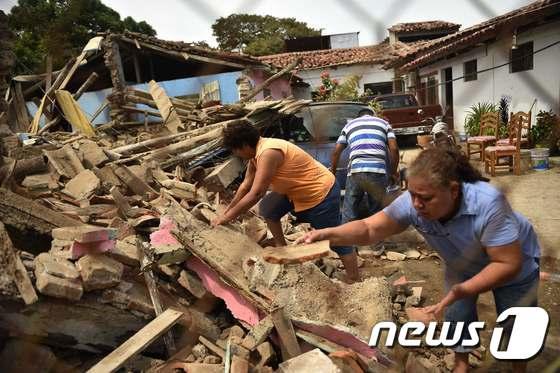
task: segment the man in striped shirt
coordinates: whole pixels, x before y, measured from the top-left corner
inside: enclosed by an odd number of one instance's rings
[[[341,153],[348,146],[350,151],[345,194],[342,212],[342,221],[345,223],[359,218],[360,205],[366,196],[368,201],[368,214],[372,215],[381,210],[389,177],[396,177],[399,158],[399,151],[395,136],[389,123],[383,119],[373,116],[373,112],[368,109],[363,109],[358,114],[357,118],[347,123],[342,130],[331,158],[332,162],[331,171],[336,174],[336,170]]]

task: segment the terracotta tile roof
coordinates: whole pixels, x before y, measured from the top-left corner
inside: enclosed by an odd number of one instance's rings
[[[288,65],[297,58],[302,58],[302,62],[299,67],[299,70],[304,70],[324,68],[334,66],[356,64],[383,64],[408,52],[410,48],[414,48],[422,42],[404,44],[399,42],[391,46],[387,41],[376,45],[351,48],[332,49],[298,52],[293,52],[264,56],[256,57],[261,61],[271,64],[278,67],[284,67]]]
[[[511,33],[513,29],[529,24],[553,14],[560,15],[560,0],[541,0],[532,3],[526,6],[452,34],[417,45],[416,48],[411,48],[399,59],[391,60],[385,63],[384,68],[398,67],[404,70],[409,70],[415,67],[426,64],[451,53],[493,38],[502,33]]]
[[[392,26],[387,30],[395,33],[414,33],[426,31],[428,32],[445,31],[454,32],[458,31],[461,25],[449,22],[438,20],[433,21],[416,22],[404,23],[399,23]]]

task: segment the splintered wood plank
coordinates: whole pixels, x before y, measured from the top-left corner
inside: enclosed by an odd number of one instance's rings
[[[10,274],[11,274],[20,294],[26,305],[32,304],[38,301],[37,295],[26,270],[18,254],[14,250],[10,237],[8,235],[2,222],[0,222],[0,256],[6,256],[9,262],[7,266],[10,268],[3,268]]]
[[[308,244],[304,244],[270,248],[263,251],[262,256],[265,261],[276,264],[285,264],[302,263],[324,257],[328,255],[330,251],[330,247],[328,239]]]
[[[301,349],[297,340],[292,323],[284,311],[283,306],[273,311],[271,315],[272,320],[280,339],[283,360],[288,360],[301,354]]]
[[[174,325],[182,317],[183,313],[172,309],[168,309],[153,320],[129,339],[90,369],[87,373],[100,373],[113,372],[120,368],[128,360],[145,349],[150,344]]]
[[[72,96],[70,92],[63,90],[57,90],[55,93],[57,102],[61,108],[63,112],[65,117],[72,126],[74,130],[77,130],[86,136],[91,137],[95,136],[95,132],[90,122],[87,118],[79,105]]]
[[[181,125],[180,119],[171,101],[165,92],[163,88],[159,86],[154,80],[149,82],[149,90],[161,114],[165,124],[168,129],[173,133],[177,133],[178,129]]]

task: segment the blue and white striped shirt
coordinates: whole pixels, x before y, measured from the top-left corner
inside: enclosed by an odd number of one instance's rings
[[[349,154],[348,175],[360,172],[366,172],[386,174],[388,166],[388,140],[395,137],[390,124],[384,120],[373,116],[365,115],[348,122],[343,128],[339,137],[337,143],[349,146]]]

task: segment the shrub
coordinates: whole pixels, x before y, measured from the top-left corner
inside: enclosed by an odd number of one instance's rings
[[[483,114],[497,111],[497,108],[495,104],[487,102],[482,102],[471,106],[467,111],[467,115],[464,122],[465,132],[470,136],[475,136],[479,135],[480,129],[480,120]]]
[[[536,124],[531,127],[531,138],[534,144],[538,147],[548,147],[551,153],[555,153],[558,149],[557,144],[560,137],[560,125],[558,116],[553,113],[552,110],[548,111],[540,110],[536,117]]]

